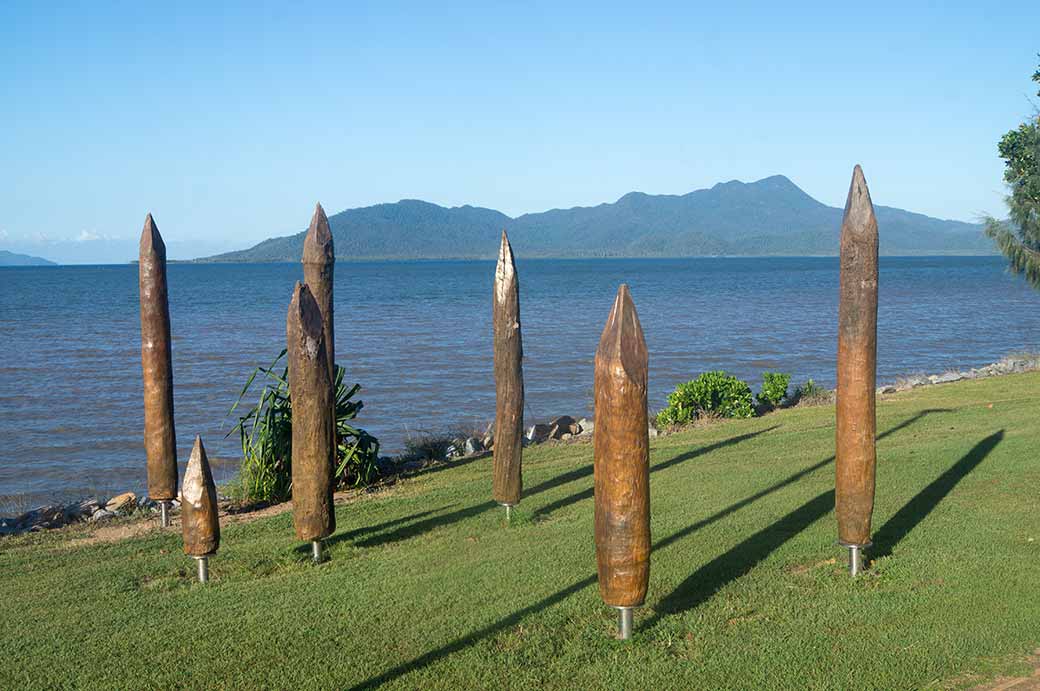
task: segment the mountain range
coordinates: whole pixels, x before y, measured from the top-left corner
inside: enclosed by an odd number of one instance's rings
[[[55,265],[55,263],[39,257],[24,254],[16,253],[5,250],[0,250],[0,266],[34,266]]]
[[[492,209],[469,206],[447,208],[415,199],[346,210],[329,217],[337,258],[352,260],[379,259],[488,258],[497,256],[499,234],[506,229],[518,257],[670,257],[736,255],[836,255],[843,210],[818,202],[783,175],[777,175],[749,183],[731,181],[681,195],[651,195],[633,191],[612,203],[527,214],[514,218]],[[886,206],[876,206],[882,255],[956,254],[991,254],[994,250],[978,225],[954,220],[943,220]],[[210,262],[262,262],[299,261],[305,231],[264,241],[251,248],[196,260]]]

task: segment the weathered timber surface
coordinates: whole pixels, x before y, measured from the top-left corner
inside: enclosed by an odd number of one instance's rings
[[[305,282],[318,305],[321,315],[330,377],[335,377],[334,297],[334,278],[335,258],[333,240],[327,217],[321,205],[317,203],[309,228],[305,237],[302,255]]]
[[[876,450],[876,414],[875,405],[878,287],[878,228],[869,192],[861,168],[857,165],[854,170],[841,228],[840,245],[840,282],[837,369],[836,416],[836,513],[840,543],[848,545],[865,545],[869,543],[875,490]]]
[[[139,248],[139,275],[142,363],[144,399],[144,440],[146,453],[148,495],[155,500],[173,500],[177,494],[176,444],[174,418],[172,358],[165,244],[152,217],[149,213],[145,221]]]
[[[332,383],[329,375],[320,308],[306,285],[297,282],[289,308],[286,325],[290,392],[292,403],[292,483],[293,519],[297,537],[305,541],[319,540],[333,533],[336,527],[333,503],[333,465],[335,457]]]
[[[183,541],[185,554],[195,557],[212,555],[218,550],[220,541],[220,532],[216,489],[207,456],[201,438],[197,435],[185,472],[181,494],[182,498],[181,513]]]
[[[519,503],[522,493],[522,454],[524,391],[522,365],[523,352],[520,319],[519,284],[512,249],[504,230],[495,274],[493,304],[493,326],[494,370],[496,389],[496,406],[493,475],[493,495],[496,502],[511,505]]]
[[[621,285],[596,352],[594,386],[595,412],[594,459],[595,535],[599,587],[604,603],[617,607],[633,607],[643,605],[648,586],[651,549],[649,479],[649,446],[647,400],[648,354],[642,329],[628,287]]]

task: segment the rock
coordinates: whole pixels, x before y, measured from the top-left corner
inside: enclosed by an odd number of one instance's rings
[[[897,392],[897,387],[890,385],[879,388],[876,393],[883,394],[891,394]]]
[[[88,520],[90,523],[98,523],[110,520],[116,517],[116,513],[103,508],[100,508],[92,514]]]
[[[424,463],[420,461],[409,461],[404,463],[400,465],[401,470],[405,472],[412,472],[420,470],[424,467]]]
[[[549,425],[541,424],[536,424],[529,428],[525,436],[532,443],[540,443],[546,440],[549,436],[551,429]]]
[[[550,438],[561,439],[563,434],[576,434],[580,433],[580,427],[576,421],[570,416],[565,415],[552,419],[549,424],[550,430]]]
[[[377,458],[377,467],[381,475],[390,475],[397,471],[397,465],[392,458],[386,456]]]
[[[445,456],[449,459],[461,456],[462,454],[460,447],[453,443],[445,449]]]
[[[655,438],[659,436],[659,431],[652,425],[648,425],[648,436],[651,438]]]
[[[124,513],[123,514],[129,513],[136,505],[136,495],[132,492],[126,492],[111,498],[106,504],[104,509],[114,514]]]
[[[580,434],[584,435],[588,435],[593,433],[594,429],[594,422],[583,417],[578,423],[580,430]]]
[[[482,453],[485,449],[485,447],[481,440],[475,437],[470,437],[465,440],[464,447],[465,455],[470,456]]]
[[[560,436],[561,441],[562,440],[567,440],[573,438],[574,434],[573,436],[571,433],[565,433]]]
[[[179,499],[175,499],[170,501],[170,512],[179,511],[181,503]]]
[[[933,383],[937,384],[948,383],[959,381],[963,378],[961,374],[956,372],[948,372],[934,378]]]

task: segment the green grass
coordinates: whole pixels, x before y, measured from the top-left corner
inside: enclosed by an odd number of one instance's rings
[[[653,444],[651,462],[653,554],[647,605],[636,613],[636,634],[628,644],[614,640],[615,612],[601,603],[596,585],[592,530],[591,445],[528,448],[525,457],[525,496],[510,527],[490,500],[490,459],[463,462],[340,507],[328,562],[315,568],[292,532],[289,514],[225,527],[222,550],[211,563],[212,584],[199,586],[176,532],[155,532],[127,542],[77,547],[69,534],[34,535],[0,541],[0,688],[343,688],[384,684],[400,688],[935,688],[1022,670],[1025,656],[1040,644],[1040,438],[1036,402],[1040,373],[916,389],[879,403],[879,462],[873,567],[859,580],[848,579],[833,517],[833,408],[800,408],[660,438]]]

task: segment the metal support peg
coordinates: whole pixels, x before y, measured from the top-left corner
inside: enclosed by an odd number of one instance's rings
[[[209,582],[208,565],[208,556],[203,556],[201,557],[195,557],[197,564],[197,573],[199,582],[204,584]]]
[[[170,527],[170,516],[169,514],[170,502],[166,500],[161,500],[159,503],[160,511],[161,527],[166,528]]]
[[[857,545],[842,543],[838,543],[849,550],[849,557],[848,561],[849,575],[854,578],[861,574],[864,568],[864,555],[863,550],[872,545],[872,543]]]
[[[619,613],[618,636],[620,640],[628,640],[631,638],[633,626],[633,607],[617,607]]]
[[[321,540],[317,540],[311,542],[312,552],[312,559],[315,564],[320,564],[323,560],[323,549]]]

